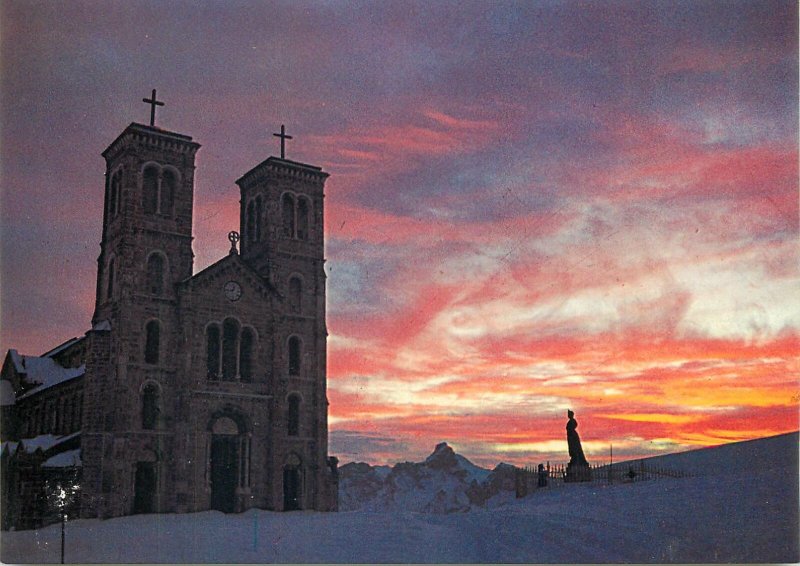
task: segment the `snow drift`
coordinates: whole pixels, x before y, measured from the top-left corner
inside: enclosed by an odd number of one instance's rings
[[[473,506],[469,512],[444,514],[400,510],[402,502],[415,501],[413,488],[394,498],[389,510],[379,510],[380,497],[371,497],[373,509],[335,513],[302,512],[282,513],[254,510],[236,516],[213,512],[177,515],[142,515],[110,520],[77,520],[66,525],[66,562],[189,562],[372,563],[405,562],[580,563],[635,562],[639,563],[746,562],[797,563],[798,558],[798,433],[692,452],[666,457],[663,466],[688,466],[695,476],[627,484],[571,484],[559,489],[539,490],[526,498],[483,508]],[[58,524],[40,530],[2,533],[2,560],[7,563],[58,562],[60,533]],[[395,473],[399,481],[420,473],[419,486],[429,494],[434,493],[434,477],[440,471],[438,457],[408,474],[408,466],[372,469],[378,477]],[[445,450],[442,464],[450,476],[473,480],[463,462]],[[363,473],[370,473],[364,465],[358,465]],[[430,498],[418,497],[427,506]]]

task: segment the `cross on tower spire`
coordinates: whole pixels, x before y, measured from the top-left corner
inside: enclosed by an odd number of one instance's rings
[[[156,100],[156,89],[153,89],[152,92],[151,99],[144,98],[142,101],[151,105],[150,122],[150,126],[154,126],[155,116],[155,110],[156,106],[164,106],[166,103]]]
[[[292,136],[285,134],[285,126],[281,124],[281,130],[280,134],[276,133],[273,133],[273,136],[281,138],[281,159],[285,159],[285,139],[292,139]]]

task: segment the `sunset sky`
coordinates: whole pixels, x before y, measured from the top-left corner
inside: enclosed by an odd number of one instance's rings
[[[158,89],[158,126],[191,136],[203,146],[198,153],[195,192],[195,272],[228,253],[227,231],[238,228],[238,190],[233,180],[280,149],[273,132],[288,128],[287,158],[320,166],[329,173],[326,204],[331,451],[344,461],[392,462],[421,459],[443,440],[480,465],[568,461],[564,429],[567,407],[575,411],[588,460],[601,463],[613,442],[615,459],[770,435],[799,429],[800,269],[798,242],[798,10],[795,2],[442,2],[0,2],[0,75],[2,346],[35,355],[88,329],[92,312],[102,216],[104,162],[99,154],[131,122],[148,123],[149,107],[140,101]]]

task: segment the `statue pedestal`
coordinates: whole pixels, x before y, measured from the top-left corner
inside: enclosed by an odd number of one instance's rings
[[[570,462],[567,467],[565,475],[564,481],[568,483],[575,482],[587,482],[592,481],[592,470],[587,462],[579,463]]]

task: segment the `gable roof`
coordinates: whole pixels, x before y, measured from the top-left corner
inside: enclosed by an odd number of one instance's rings
[[[277,290],[263,277],[257,272],[246,262],[241,257],[238,253],[230,253],[230,254],[207,267],[201,271],[186,279],[180,282],[178,286],[191,287],[201,285],[224,274],[226,272],[235,272],[239,275],[244,277],[249,283],[260,291],[265,296],[270,295],[279,296]]]

